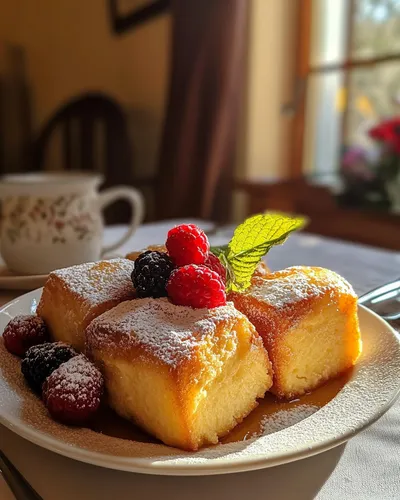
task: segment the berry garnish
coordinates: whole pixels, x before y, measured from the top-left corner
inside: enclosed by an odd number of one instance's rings
[[[211,253],[210,253],[204,264],[204,265],[217,273],[221,278],[224,284],[226,284],[226,269],[221,262],[218,257]]]
[[[166,284],[174,267],[174,265],[171,259],[166,253],[155,251],[146,251],[138,256],[135,262],[135,266],[131,276],[138,297],[153,297],[155,298],[167,296],[166,288]]]
[[[49,340],[49,334],[46,326],[43,320],[39,316],[33,315],[21,315],[13,318],[6,326],[3,333],[4,344],[8,351],[11,353],[22,357],[31,346],[41,344]]]
[[[83,355],[78,355],[63,364],[53,372],[46,380],[43,385],[43,400],[51,415],[55,419],[66,424],[79,425],[86,423],[93,416],[100,406],[101,397],[103,392],[103,378],[99,370]]]
[[[170,230],[167,237],[166,245],[169,255],[177,266],[182,266],[190,264],[203,264],[207,258],[209,253],[209,244],[208,239],[204,232],[195,225],[191,224],[186,225],[179,225]]]
[[[48,376],[63,363],[75,356],[77,356],[77,352],[67,344],[61,342],[49,343],[50,342],[30,347],[27,351],[26,354],[21,363],[21,370],[30,387],[36,392],[40,394],[42,390],[42,385]]]
[[[226,299],[225,286],[219,274],[205,266],[200,266],[191,264],[174,270],[167,285],[168,294],[172,302],[177,305],[190,306],[194,308],[214,308],[226,304]]]

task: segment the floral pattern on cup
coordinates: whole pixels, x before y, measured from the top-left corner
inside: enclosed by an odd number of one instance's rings
[[[53,270],[83,263],[97,261],[103,255],[116,250],[130,238],[143,219],[144,205],[141,193],[131,186],[116,186],[97,192],[103,179],[101,175],[83,172],[34,172],[26,174],[12,174],[4,176],[0,179],[0,199],[2,211],[0,246],[1,255],[7,266],[13,272],[20,275],[33,274],[37,275],[46,274]],[[118,200],[126,200],[132,208],[130,223],[123,234],[109,245],[103,245],[103,209]]]
[[[7,237],[11,243],[16,243],[21,239],[38,243],[50,237],[53,243],[64,243],[68,240],[75,239],[79,241],[87,241],[93,238],[102,227],[98,217],[93,217],[93,207],[94,199],[90,197],[84,197],[76,195],[63,195],[55,198],[21,196],[6,198],[3,202],[3,237]]]

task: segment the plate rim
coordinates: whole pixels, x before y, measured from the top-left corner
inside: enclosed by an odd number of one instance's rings
[[[254,470],[276,466],[310,457],[338,446],[355,436],[378,420],[393,405],[400,395],[400,378],[397,388],[379,409],[361,425],[354,429],[350,428],[338,436],[331,436],[314,445],[311,449],[304,444],[297,451],[290,450],[285,453],[265,454],[259,453],[233,458],[209,459],[209,461],[177,464],[174,460],[170,463],[161,460],[154,462],[151,458],[129,457],[117,456],[74,446],[30,426],[12,415],[4,416],[0,407],[0,423],[13,432],[36,445],[63,456],[89,464],[117,470],[155,475],[190,476],[226,474]],[[366,314],[376,319],[394,338],[400,345],[400,334],[388,323],[372,311],[359,304],[359,308]],[[0,315],[4,313],[5,309],[15,304],[24,297],[31,296],[36,299],[41,290],[40,288],[17,297],[0,308]]]

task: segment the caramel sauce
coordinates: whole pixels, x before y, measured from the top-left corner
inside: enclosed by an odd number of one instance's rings
[[[279,400],[271,394],[267,393],[264,399],[260,400],[258,407],[227,435],[221,441],[221,443],[230,443],[244,440],[255,437],[263,432],[263,420],[267,417],[281,411],[291,410],[295,407],[301,405],[315,406],[321,408],[335,397],[347,382],[351,375],[351,370],[343,375],[335,379],[328,382],[312,392],[292,401],[287,401]],[[141,442],[154,443],[161,442],[151,436],[129,421],[119,416],[105,404],[97,414],[95,419],[90,426],[92,430],[114,437]]]
[[[340,391],[348,381],[351,375],[350,371],[337,378],[330,381],[311,392],[291,401],[281,400],[277,398],[271,393],[267,393],[263,399],[259,401],[259,405],[254,409],[252,413],[245,418],[242,423],[237,426],[225,437],[220,441],[223,443],[230,443],[244,440],[255,437],[262,434],[263,430],[263,421],[274,414],[281,411],[291,411],[294,407],[302,405],[313,406],[321,408],[334,398]]]

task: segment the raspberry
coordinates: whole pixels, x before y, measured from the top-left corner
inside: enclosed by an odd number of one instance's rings
[[[153,297],[155,298],[167,296],[166,285],[174,266],[170,258],[166,253],[155,251],[146,251],[138,256],[135,262],[135,266],[131,276],[138,297]]]
[[[67,424],[76,425],[87,423],[99,408],[104,385],[103,378],[99,370],[83,355],[78,355],[64,363],[51,374],[46,380],[43,385],[43,400],[51,415],[54,419]]]
[[[221,262],[218,257],[217,258],[214,254],[210,253],[204,264],[204,265],[217,273],[221,278],[224,284],[226,285],[226,269]]]
[[[63,363],[77,355],[77,352],[70,346],[62,342],[48,343],[50,342],[30,347],[27,351],[26,354],[21,363],[21,370],[30,387],[36,392],[40,394],[42,390],[42,385],[48,376]]]
[[[184,266],[190,264],[204,264],[209,252],[209,245],[208,238],[202,230],[193,224],[187,225],[180,225],[173,228],[168,233],[166,244],[169,254],[174,262],[178,266]]]
[[[174,270],[167,285],[168,294],[172,302],[177,305],[190,306],[194,308],[214,308],[226,304],[226,299],[225,286],[219,274],[205,266],[200,266],[191,264]]]
[[[13,318],[7,325],[3,332],[4,344],[7,349],[10,353],[15,354],[22,357],[31,346],[43,343],[49,340],[49,334],[46,326],[43,320],[39,316],[33,315],[21,315]]]

